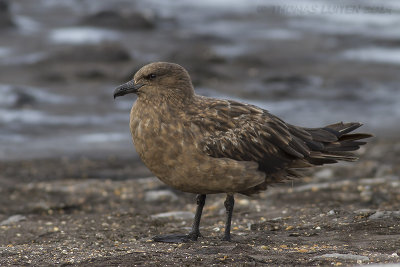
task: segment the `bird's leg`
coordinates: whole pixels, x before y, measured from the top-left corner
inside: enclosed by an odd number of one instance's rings
[[[199,229],[203,208],[205,204],[206,196],[205,194],[201,194],[197,195],[197,207],[191,231],[186,235],[173,235],[157,236],[152,239],[157,242],[174,243],[180,243],[190,241],[188,240],[196,241],[201,234]]]
[[[191,240],[196,241],[199,236],[201,236],[199,228],[202,214],[203,208],[205,204],[206,196],[205,194],[200,194],[196,196],[197,200],[197,207],[196,212],[192,226],[192,228],[188,236]]]
[[[227,194],[227,195],[226,199],[224,203],[226,210],[226,219],[225,230],[224,235],[222,239],[224,241],[231,241],[230,231],[231,229],[231,222],[234,205],[234,195],[232,194]]]

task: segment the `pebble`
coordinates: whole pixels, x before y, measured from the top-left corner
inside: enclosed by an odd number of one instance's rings
[[[151,191],[147,191],[145,194],[144,198],[146,202],[158,202],[162,201],[173,202],[178,200],[178,198],[176,194],[169,190],[155,190]]]
[[[194,217],[194,213],[190,212],[180,211],[171,211],[173,212],[158,213],[160,214],[151,215],[151,218],[154,219],[169,219],[184,220],[193,219]]]
[[[313,259],[330,258],[332,258],[344,260],[349,260],[364,261],[368,261],[370,257],[358,255],[352,254],[345,254],[333,253],[331,254],[326,254],[318,256],[313,257]]]
[[[335,211],[334,210],[330,210],[327,214],[328,215],[335,215]]]
[[[11,224],[17,222],[23,221],[26,220],[26,217],[22,215],[14,215],[12,216],[11,216],[5,220],[4,220],[1,222],[0,223],[1,226]]]
[[[326,180],[332,178],[333,176],[333,170],[328,168],[325,168],[315,173],[314,176],[315,177],[322,180]]]

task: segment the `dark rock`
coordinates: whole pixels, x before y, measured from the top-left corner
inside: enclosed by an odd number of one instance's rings
[[[154,13],[148,12],[140,12],[136,11],[124,12],[113,10],[103,10],[96,13],[90,15],[83,19],[82,24],[101,27],[121,29],[128,30],[135,30],[139,29],[143,30],[152,29],[156,27],[155,21],[155,17]]]
[[[48,60],[52,61],[75,62],[114,62],[127,61],[131,59],[129,52],[118,44],[114,43],[103,43],[105,44],[91,45],[85,45],[70,47],[57,52]]]
[[[65,75],[60,72],[52,71],[47,72],[49,73],[44,73],[40,75],[40,79],[44,81],[51,82],[56,82],[54,83],[61,82],[65,82],[66,80],[66,79]]]
[[[36,101],[35,97],[30,94],[26,92],[21,90],[17,90],[15,96],[16,94],[16,99],[13,106],[15,108],[31,105],[35,103]]]
[[[83,70],[80,71],[76,74],[78,78],[84,79],[101,79],[107,77],[107,75],[104,71],[97,69],[90,69],[85,71]]]
[[[8,28],[16,26],[15,25],[15,24],[9,11],[9,5],[8,1],[4,0],[0,0],[0,29]]]

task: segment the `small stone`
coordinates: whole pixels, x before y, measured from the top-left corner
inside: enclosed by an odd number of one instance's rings
[[[171,211],[173,212],[158,213],[160,214],[151,215],[151,218],[154,219],[171,219],[182,220],[186,220],[193,219],[194,215],[195,214],[191,212],[177,211]]]
[[[328,215],[335,215],[335,211],[334,210],[330,210],[327,214]]]
[[[333,173],[332,169],[326,168],[323,169],[315,173],[314,176],[315,177],[322,180],[325,180],[329,179],[333,177]]]
[[[156,190],[152,191],[149,191],[145,193],[145,197],[144,198],[146,202],[158,202],[162,201],[162,202],[166,201],[169,202],[173,202],[178,200],[178,198],[176,194],[169,190]]]
[[[22,221],[26,220],[26,217],[22,215],[15,215],[11,216],[5,220],[4,219],[1,223],[0,221],[0,226],[6,225]]]
[[[247,199],[241,199],[237,201],[237,204],[244,206],[249,206],[250,205],[250,201]]]

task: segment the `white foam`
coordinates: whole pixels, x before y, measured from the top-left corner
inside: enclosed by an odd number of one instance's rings
[[[0,58],[3,57],[5,57],[11,54],[12,49],[8,47],[0,47]]]
[[[17,123],[29,125],[67,125],[74,126],[97,125],[103,125],[107,123],[111,123],[122,120],[126,119],[126,116],[119,114],[108,114],[103,116],[97,115],[87,115],[79,114],[70,116],[49,114],[42,111],[30,109],[10,110],[4,109],[0,109],[0,122],[5,124],[10,123]]]
[[[119,35],[116,31],[92,27],[72,27],[68,28],[61,28],[53,30],[49,33],[49,38],[51,42],[59,44],[70,44],[74,45],[83,44],[96,44],[100,43],[104,41],[109,41],[118,39]]]
[[[23,33],[28,34],[30,34],[38,32],[41,28],[42,25],[40,23],[29,17],[20,15],[16,15],[14,18],[14,22],[15,21],[17,25],[19,30]]]
[[[85,143],[94,143],[113,142],[117,142],[125,140],[129,140],[130,138],[129,134],[125,134],[114,132],[112,133],[97,133],[81,135],[79,138],[79,141]]]
[[[298,32],[286,29],[264,29],[266,30],[255,31],[255,34],[266,39],[277,40],[291,40],[300,39],[302,35]]]
[[[35,53],[31,53],[13,56],[9,57],[5,56],[0,62],[1,64],[6,65],[28,65],[35,64],[42,61],[42,60],[46,59],[48,53],[44,52],[33,52]]]
[[[24,136],[20,134],[16,134],[14,133],[10,134],[0,133],[0,141],[10,143],[21,143],[27,141],[27,138]]]
[[[366,47],[368,48],[354,49],[344,51],[341,55],[341,57],[348,60],[352,60],[370,62],[384,63],[391,64],[396,64],[396,65],[400,64],[400,48],[396,48],[374,47]]]

